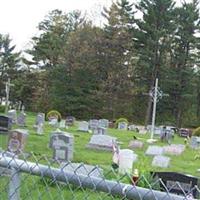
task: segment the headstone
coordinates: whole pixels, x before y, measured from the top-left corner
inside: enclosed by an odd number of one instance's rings
[[[160,182],[159,180],[161,192],[162,191],[166,192],[170,191],[170,193],[173,193],[185,197],[185,194],[187,194],[187,196],[191,195],[194,197],[190,199],[196,198],[194,199],[199,198],[199,193],[197,187],[194,187],[200,184],[197,182],[199,182],[198,178],[195,177],[190,175],[185,175],[180,173],[172,172],[152,172],[153,176],[156,180],[158,179],[162,180]],[[166,191],[167,189],[168,191]]]
[[[200,148],[200,137],[194,136],[191,137],[190,146],[191,148],[196,149]]]
[[[181,155],[185,149],[185,145],[179,144],[170,144],[172,145],[164,146],[164,153],[172,155]]]
[[[169,157],[159,155],[154,157],[152,162],[152,166],[156,167],[165,168],[169,167],[170,159]]]
[[[130,140],[129,147],[129,148],[138,149],[139,149],[143,148],[144,144],[142,141],[136,140],[132,140],[131,142]]]
[[[161,155],[165,152],[164,151],[163,147],[152,145],[150,146],[149,146],[145,153],[147,155],[153,155],[151,156],[157,155]]]
[[[44,124],[45,122],[45,114],[43,113],[38,113],[36,119],[35,124],[36,126],[41,123]]]
[[[18,115],[17,120],[18,127],[19,126],[25,127],[26,125],[26,114],[23,112],[22,112]]]
[[[75,122],[75,118],[72,116],[68,116],[67,115],[66,120],[65,122],[67,126],[73,126]]]
[[[61,161],[71,161],[73,159],[74,141],[74,137],[70,134],[66,132],[53,132],[50,138],[50,142],[49,147],[53,149],[54,151],[53,159]]]
[[[109,120],[105,119],[100,119],[99,122],[99,126],[101,127],[108,128],[109,126]]]
[[[89,128],[90,130],[97,129],[99,126],[99,120],[95,119],[91,119],[89,122]]]
[[[59,128],[66,128],[65,120],[61,120],[59,123]]]
[[[139,130],[136,125],[129,125],[128,128],[129,131],[132,131],[139,132]]]
[[[11,129],[11,124],[12,126],[11,119],[9,117],[2,115],[0,115],[0,133],[6,133],[10,130],[8,129]]]
[[[103,178],[103,169],[97,166],[90,165],[78,163],[63,163],[65,162],[61,163],[60,168],[65,172],[70,172],[74,173],[78,175],[83,175],[88,177],[92,177]]]
[[[106,135],[92,135],[92,136],[87,147],[90,148],[98,150],[103,150],[112,151],[113,147],[113,143],[116,143],[116,139],[117,138]]]
[[[16,130],[11,130],[9,134],[8,144],[8,148],[7,146],[8,151],[15,154],[19,154],[23,152],[24,148],[28,135],[28,130],[20,129],[14,129]]]
[[[89,123],[86,121],[83,121],[79,122],[78,132],[79,131],[88,132],[89,130]]]
[[[8,111],[8,116],[11,120],[12,124],[16,124],[17,122],[17,111],[14,109]]]
[[[49,119],[49,123],[48,121],[49,125],[50,125],[54,127],[57,127],[58,125],[58,118],[54,117],[52,117]]]
[[[192,131],[190,129],[182,128],[180,129],[179,130],[179,135],[182,137],[190,137],[192,135]]]
[[[102,135],[106,135],[107,133],[107,129],[103,127],[98,127],[97,129],[93,129],[92,132],[93,134]]]
[[[43,124],[41,123],[40,122],[37,126],[37,133],[38,135],[42,135],[43,133]]]
[[[119,122],[118,125],[118,129],[123,130],[127,130],[128,126],[129,125],[125,122]]]

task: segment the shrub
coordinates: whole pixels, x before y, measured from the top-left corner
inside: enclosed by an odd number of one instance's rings
[[[59,112],[55,110],[52,110],[48,112],[46,116],[47,120],[52,117],[55,117],[59,120],[57,121],[61,121],[62,117],[60,113]]]
[[[192,134],[195,136],[199,136],[200,138],[200,127],[199,127],[195,129]]]
[[[0,105],[0,113],[4,113],[5,111],[5,105]]]
[[[120,118],[116,120],[115,124],[115,128],[117,128],[119,123],[122,122],[126,122],[128,125],[128,120],[125,118]]]

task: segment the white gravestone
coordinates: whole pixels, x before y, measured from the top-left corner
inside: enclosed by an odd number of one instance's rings
[[[109,120],[105,119],[100,119],[99,122],[99,126],[101,127],[108,128],[109,126]]]
[[[103,174],[103,169],[97,166],[90,165],[86,164],[78,163],[66,163],[62,162],[60,165],[60,168],[65,172],[69,172],[76,173],[78,175],[85,175],[85,176],[102,178],[104,177]]]
[[[170,162],[170,158],[165,156],[162,156],[158,155],[160,156],[156,156],[153,158],[152,165],[152,166],[156,167],[165,168],[169,167]]]
[[[162,155],[164,152],[164,148],[159,146],[151,145],[153,146],[149,146],[145,153],[147,155],[153,155],[151,156],[158,155]]]
[[[112,151],[113,147],[113,143],[116,143],[116,139],[117,138],[106,135],[92,135],[91,139],[90,140],[88,145],[86,146],[89,148],[100,150],[105,150]]]
[[[185,145],[179,144],[170,144],[172,145],[164,146],[164,153],[172,155],[181,155],[185,149]]]
[[[81,121],[80,123],[79,121],[79,126],[78,131],[88,132],[89,130],[89,123],[86,121]]]
[[[119,122],[118,125],[118,129],[123,130],[127,130],[128,126],[129,125],[125,122]]]

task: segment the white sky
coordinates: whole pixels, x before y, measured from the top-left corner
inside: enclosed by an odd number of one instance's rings
[[[27,46],[30,41],[31,37],[37,34],[37,29],[38,23],[42,21],[44,18],[51,10],[58,9],[68,12],[74,10],[80,10],[84,12],[86,11],[94,18],[98,18],[99,14],[94,11],[99,9],[103,6],[110,7],[112,0],[2,0],[0,6],[0,34],[9,34],[12,40],[13,40],[13,44],[17,44],[17,50],[21,50],[27,47]],[[134,0],[130,0],[130,2],[134,2]]]

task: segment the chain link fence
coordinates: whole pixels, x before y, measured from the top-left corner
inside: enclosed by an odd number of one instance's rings
[[[141,175],[138,180],[134,182],[132,177],[128,174],[120,175],[112,168],[102,170],[98,165],[91,168],[84,164],[74,165],[74,163],[60,163],[45,156],[37,156],[33,154],[28,154],[21,156],[10,155],[6,152],[2,152],[0,155],[0,199],[4,200],[64,200],[68,199],[79,200],[85,199],[87,200],[91,199],[102,200],[120,199],[143,200],[168,200],[199,199],[200,190],[197,185],[187,188],[189,186],[176,182],[172,183],[170,187],[160,178],[154,178]],[[179,195],[175,194],[174,191],[179,191]]]

